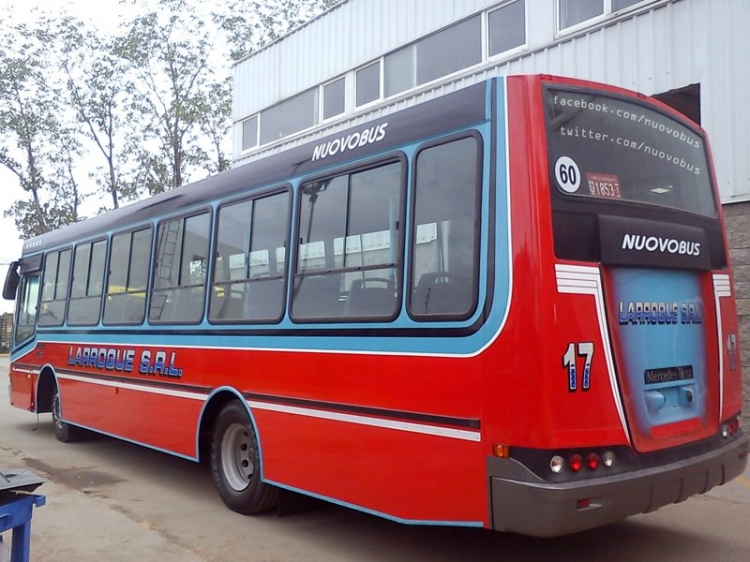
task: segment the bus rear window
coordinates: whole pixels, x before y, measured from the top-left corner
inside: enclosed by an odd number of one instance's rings
[[[548,88],[546,92],[547,135],[550,163],[551,182],[560,193],[611,201],[628,201],[663,206],[711,217],[717,216],[703,136],[667,115],[644,105],[615,98],[600,92]]]

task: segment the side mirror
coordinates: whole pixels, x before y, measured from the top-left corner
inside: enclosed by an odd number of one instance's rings
[[[16,295],[17,288],[20,280],[20,276],[18,271],[19,261],[14,261],[9,266],[3,289],[3,298],[7,300],[14,300]]]

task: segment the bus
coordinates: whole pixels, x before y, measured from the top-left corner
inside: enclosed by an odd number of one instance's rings
[[[25,241],[20,260],[9,269],[3,297],[17,300],[10,372],[11,405],[37,413],[51,412],[56,437],[65,443],[90,430],[208,465],[220,497],[231,510],[247,514],[271,510],[289,490],[405,523],[478,527],[542,537],[558,536],[608,524],[701,494],[742,474],[747,464],[748,437],[739,426],[742,398],[737,316],[723,219],[706,133],[679,113],[652,98],[606,85],[544,74],[489,78],[294,146],[218,175]]]

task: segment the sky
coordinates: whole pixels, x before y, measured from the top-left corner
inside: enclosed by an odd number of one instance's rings
[[[104,31],[114,31],[117,25],[118,17],[128,7],[121,4],[120,0],[29,0],[0,0],[0,11],[4,12],[8,7],[12,12],[14,18],[20,20],[26,16],[33,21],[32,10],[38,8],[54,13],[66,12],[78,18],[88,20]],[[15,200],[26,198],[14,174],[5,168],[0,166],[0,284],[4,282],[8,265],[11,261],[20,258],[22,245],[13,219],[5,218],[3,214]],[[0,313],[13,311],[13,303],[0,298]]]

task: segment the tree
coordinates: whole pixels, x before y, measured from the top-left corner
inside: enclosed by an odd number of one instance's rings
[[[15,24],[9,11],[0,21],[0,34],[4,47],[0,54],[0,132],[5,142],[0,147],[0,164],[14,173],[29,199],[15,202],[4,214],[14,218],[25,238],[81,219],[80,206],[90,194],[89,182],[80,183],[81,177],[94,181],[108,209],[147,194],[155,194],[183,185],[191,176],[224,171],[230,166],[227,141],[231,122],[231,63],[264,46],[336,3],[332,0],[230,0],[221,4],[206,0],[120,0],[138,12],[121,24],[121,33],[109,38],[71,16],[51,17],[42,12],[33,26]]]
[[[46,192],[62,185],[70,187],[75,184],[71,160],[77,157],[80,145],[73,132],[61,123],[60,95],[49,78],[49,66],[44,45],[37,40],[34,30],[23,24],[14,24],[5,18],[6,25],[0,33],[0,37],[5,47],[0,53],[0,134],[6,142],[0,148],[0,163],[15,174],[21,187],[29,194],[30,200],[15,202],[3,215],[14,218],[22,237],[26,238],[40,234],[60,225],[77,220],[79,199],[67,200],[68,206],[66,212],[50,213],[50,207],[55,203]]]
[[[269,44],[338,3],[341,0],[228,0],[223,3],[224,9],[214,13],[214,20],[225,34],[231,60],[238,61]]]
[[[195,5],[185,0],[159,0],[159,11],[150,11],[135,18],[129,25],[126,33],[115,40],[115,53],[130,63],[135,76],[134,98],[129,111],[129,119],[141,125],[141,135],[133,138],[129,148],[140,171],[140,178],[146,185],[151,194],[178,187],[186,181],[192,168],[211,168],[206,161],[206,152],[200,148],[200,128],[211,116],[211,92],[217,82],[221,82],[209,60],[217,39],[217,32],[208,27],[205,19],[196,14]]]
[[[47,19],[40,26],[37,37],[47,45],[62,71],[67,95],[66,102],[72,109],[85,134],[93,144],[95,154],[99,154],[105,162],[90,173],[100,190],[111,198],[113,208],[119,208],[121,200],[134,200],[138,193],[133,184],[121,180],[121,164],[125,157],[123,138],[131,136],[128,132],[129,126],[123,107],[127,104],[133,86],[128,77],[125,61],[115,55],[113,43],[105,39],[96,30],[69,16],[56,19]]]
[[[207,97],[204,102],[206,106],[205,117],[200,126],[206,145],[210,147],[211,154],[207,149],[204,160],[208,163],[208,172],[217,173],[228,170],[230,166],[230,159],[226,149],[226,140],[230,130],[231,108],[232,101],[231,94],[231,78],[227,77],[224,81],[212,84],[208,90]]]

